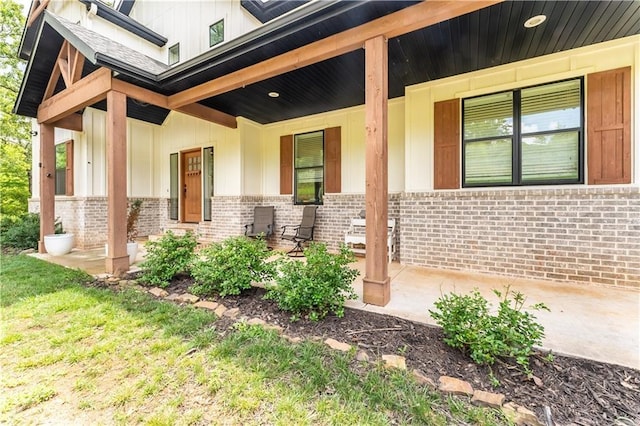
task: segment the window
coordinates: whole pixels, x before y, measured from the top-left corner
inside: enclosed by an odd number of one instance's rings
[[[224,20],[221,20],[209,26],[209,46],[212,47],[224,41]]]
[[[73,195],[73,141],[71,140],[56,145],[55,150],[56,171],[55,174],[55,195]]]
[[[463,186],[486,186],[578,183],[583,183],[583,123],[582,78],[559,82],[467,99],[463,100]]]
[[[179,43],[178,43],[168,48],[168,63],[169,65],[173,65],[179,62],[180,60],[180,48]]]
[[[174,220],[178,220],[179,207],[178,202],[179,183],[178,176],[178,153],[171,153],[170,156],[170,187],[169,210],[169,219]]]
[[[214,156],[213,147],[208,147],[203,149],[203,167],[204,177],[203,198],[204,210],[203,219],[206,221],[212,221],[211,202],[211,197],[213,196],[214,174]]]
[[[296,204],[322,204],[324,188],[324,131],[318,131],[294,136],[294,199]]]

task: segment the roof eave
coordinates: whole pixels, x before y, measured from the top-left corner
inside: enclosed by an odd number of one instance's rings
[[[122,61],[99,52],[96,52],[95,56],[96,62],[95,60],[96,65],[103,66],[121,74],[126,75],[138,81],[145,83],[146,85],[157,86],[158,78],[156,74],[146,71]]]
[[[160,74],[159,80],[164,82],[182,73],[187,73],[179,79],[201,71],[199,65],[206,63],[207,67],[222,62],[230,60],[243,54],[249,50],[254,50],[271,42],[278,32],[295,23],[299,24],[303,22],[307,26],[326,18],[360,6],[363,3],[354,1],[345,2],[341,0],[329,0],[325,1],[314,1],[306,4],[264,24],[254,30],[240,36],[169,69]],[[309,17],[317,15],[314,19],[309,19]],[[289,34],[285,32],[278,35]],[[262,38],[262,42],[256,42]]]
[[[160,47],[164,46],[167,43],[168,39],[145,26],[123,13],[114,9],[98,0],[78,0],[90,8],[91,4],[95,4],[97,8],[97,15],[106,20],[142,38]]]

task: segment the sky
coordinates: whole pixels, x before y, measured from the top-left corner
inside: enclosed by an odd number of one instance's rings
[[[27,13],[31,4],[31,0],[16,0],[19,4],[23,5],[23,14],[26,16]]]

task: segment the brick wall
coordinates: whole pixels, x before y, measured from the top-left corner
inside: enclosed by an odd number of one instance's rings
[[[573,188],[442,191],[419,193],[395,193],[389,195],[389,217],[398,219],[399,257],[401,263],[437,268],[481,272],[511,276],[640,288],[640,189],[632,187],[581,187]],[[292,243],[280,239],[281,227],[286,224],[299,224],[304,206],[293,205],[292,196],[217,196],[212,198],[212,222],[200,222],[194,227],[202,240],[216,241],[244,233],[244,225],[252,221],[254,205],[275,205],[275,232],[267,243],[277,249],[291,249]],[[58,197],[56,201],[56,216],[62,219],[66,231],[75,233],[77,248],[100,247],[106,240],[106,217],[107,205],[105,197]],[[315,240],[324,242],[334,251],[343,240],[350,221],[366,206],[364,194],[325,194],[324,205],[318,207]],[[176,223],[168,219],[169,204],[166,198],[144,198],[139,228],[139,236],[157,234]],[[30,211],[37,211],[37,201],[30,201]]]
[[[75,248],[84,249],[99,247],[105,244],[107,239],[107,197],[56,197],[55,206],[55,217],[61,219],[65,232],[75,234]],[[141,237],[159,233],[161,226],[167,216],[165,212],[167,209],[161,207],[167,205],[168,200],[157,198],[139,198],[143,201],[138,226],[138,235]],[[29,200],[29,212],[39,212],[39,200]]]
[[[200,222],[196,229],[201,239],[219,241],[227,237],[244,234],[244,225],[252,222],[253,216],[253,210],[255,206],[275,206],[274,223],[274,234],[268,240],[268,244],[272,247],[280,249],[292,249],[292,243],[288,241],[279,239],[284,225],[296,225],[300,223],[304,206],[293,204],[292,195],[279,196],[220,196],[212,197],[212,222]],[[338,249],[339,243],[344,242],[344,234],[348,229],[351,218],[357,217],[360,210],[365,209],[364,194],[327,194],[324,198],[324,205],[318,206],[314,240],[326,242],[330,250]],[[389,208],[389,217],[398,218],[400,207],[400,194],[391,194]]]
[[[640,193],[638,188],[625,187],[613,188],[584,187],[571,189],[451,191],[404,194],[400,209],[402,229],[401,243],[403,263],[437,268],[475,271],[553,280],[624,286],[640,288]]]

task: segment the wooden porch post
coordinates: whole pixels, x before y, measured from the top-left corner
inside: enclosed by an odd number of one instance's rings
[[[40,206],[40,239],[38,245],[38,249],[39,253],[47,253],[44,244],[44,236],[50,234],[54,234],[55,210],[55,175],[56,171],[55,156],[55,129],[53,125],[42,123],[40,126],[40,163],[39,178],[40,186],[39,190]]]
[[[107,272],[118,276],[129,269],[129,259],[127,255],[126,248],[127,192],[126,161],[126,94],[110,90],[107,94],[107,116],[106,131],[107,153],[107,188],[108,210],[108,251],[106,261],[106,268]]]
[[[388,275],[387,244],[388,196],[388,143],[387,138],[388,70],[388,59],[387,40],[381,35],[365,42],[365,118],[366,140],[366,191],[365,195],[366,207],[366,272],[363,281],[363,302],[381,306],[386,305],[390,299],[390,279]]]

